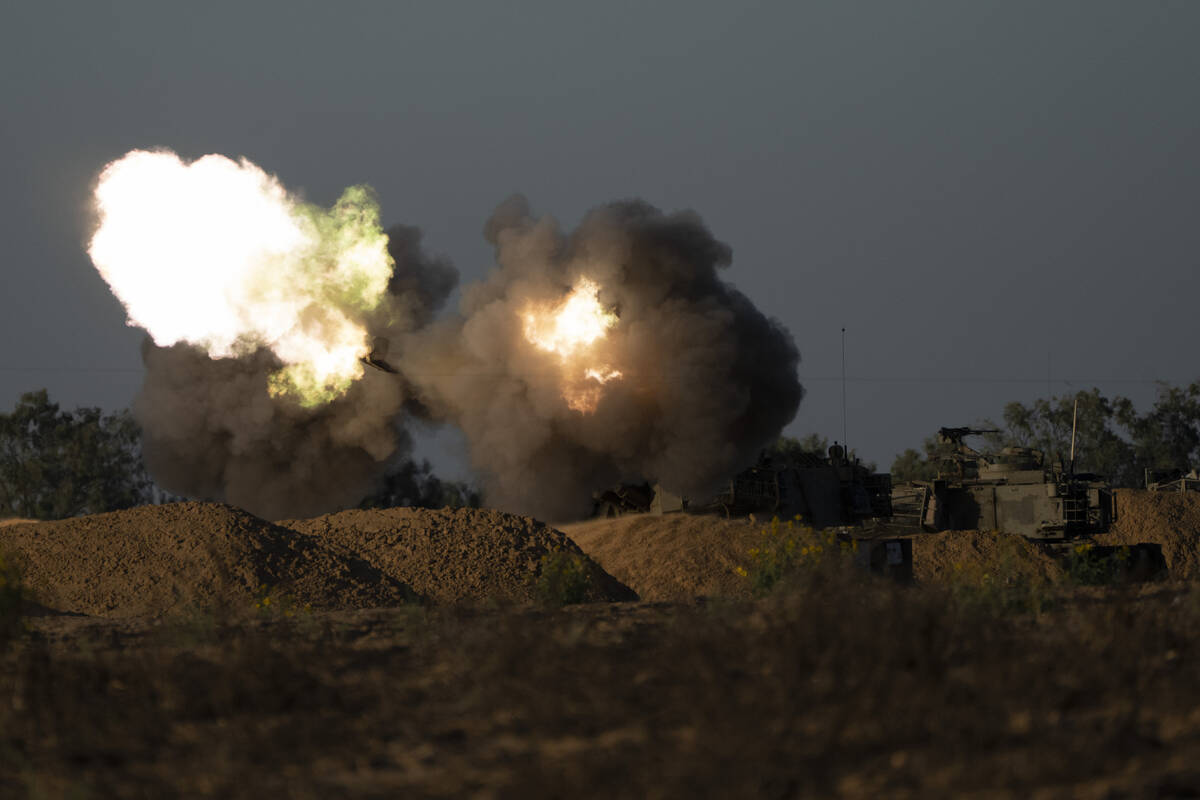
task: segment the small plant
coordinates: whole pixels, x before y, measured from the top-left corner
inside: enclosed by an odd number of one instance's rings
[[[591,582],[587,562],[583,556],[555,548],[540,558],[540,570],[534,586],[535,594],[539,602],[547,606],[561,606],[580,603],[584,601]]]
[[[312,613],[311,604],[298,605],[292,595],[280,592],[267,585],[263,585],[258,590],[253,608],[261,616],[291,618],[300,613],[308,615]]]
[[[857,549],[853,541],[840,541],[834,531],[817,532],[811,527],[799,524],[800,517],[782,524],[778,517],[761,529],[759,543],[748,551],[751,560],[749,567],[736,567],[735,573],[748,579],[757,595],[767,594],[783,581],[795,575],[839,565]]]
[[[998,560],[989,566],[977,563],[955,563],[948,580],[948,588],[956,605],[965,610],[993,615],[1022,614],[1038,615],[1054,605],[1053,583],[1046,578],[1024,574],[1018,569],[1017,542],[1013,539],[1011,545],[1002,550]]]
[[[23,607],[28,599],[28,594],[23,582],[21,573],[17,566],[0,551],[0,646],[19,634],[24,628]]]
[[[1109,585],[1119,582],[1125,574],[1130,564],[1130,547],[1118,547],[1112,550],[1097,548],[1088,542],[1074,545],[1067,559],[1066,571],[1069,578],[1074,584],[1092,586]]]

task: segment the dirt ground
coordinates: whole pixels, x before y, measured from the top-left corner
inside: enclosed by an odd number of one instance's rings
[[[33,633],[0,657],[0,796],[125,798],[522,797],[1185,797],[1200,792],[1200,587],[1163,584],[1139,593],[1081,592],[1043,615],[986,616],[930,589],[896,587],[858,574],[849,581],[834,577],[756,602],[587,604],[562,610],[405,607],[232,620],[197,617],[153,621],[42,617],[32,622]]]
[[[749,550],[762,543],[767,523],[678,514],[661,516],[631,515],[615,519],[590,520],[559,527],[611,574],[635,590],[644,601],[690,601],[699,597],[752,598],[751,583],[734,570],[753,568]],[[955,531],[912,536],[914,579],[921,583],[944,584],[985,575],[1050,582],[1064,579],[1059,563],[1022,538],[993,532]]]
[[[563,526],[570,539],[536,521],[490,511],[358,512],[274,525],[223,505],[186,504],[0,529],[0,548],[19,556],[43,605],[29,608],[24,634],[0,643],[0,798],[329,797],[1188,797],[1200,794],[1200,582],[1179,578],[1143,585],[1074,587],[1024,541],[976,531],[931,535],[913,541],[917,584],[903,587],[832,560],[765,597],[751,599],[745,579],[734,573],[760,538],[762,525],[698,517],[627,518]],[[546,551],[575,552],[571,540],[603,567],[594,596],[642,594],[642,602],[603,600],[559,608],[537,606],[524,594]],[[1120,535],[1174,540],[1173,563],[1186,565],[1199,540],[1165,500],[1135,496],[1125,502]],[[260,586],[272,580],[306,603],[262,605]],[[1037,578],[1047,587],[1030,596],[1009,575]],[[1153,519],[1170,519],[1169,530],[1153,531]]]
[[[1116,520],[1110,533],[1096,538],[1104,544],[1131,544],[1139,542],[1151,542],[1161,544],[1164,556],[1172,576],[1187,579],[1200,578],[1200,494],[1194,493],[1183,494],[1126,490],[1122,489],[1115,492]]]
[[[542,557],[556,549],[580,559],[588,571],[588,599],[596,601],[635,600],[638,595],[598,567],[561,533],[533,519],[482,509],[357,511],[274,524],[227,505],[194,502],[152,506],[51,522],[14,524],[0,528],[0,548],[21,565],[27,584],[39,604],[58,612],[114,617],[177,615],[222,604],[245,608],[264,599],[296,609],[344,609],[394,606],[409,602],[533,602]]]
[[[286,520],[278,525],[346,549],[376,566],[385,574],[414,588],[420,595],[436,603],[459,603],[467,601],[530,602],[535,599],[530,576],[538,574],[541,559],[554,550],[586,558],[584,551],[562,533],[535,519],[484,509],[420,509],[400,508],[383,510],[349,510],[308,520]],[[636,600],[638,595],[589,560],[589,601]]]
[[[749,583],[734,572],[735,567],[747,565],[749,550],[760,536],[760,526],[744,520],[734,521],[708,516],[694,516],[681,514],[657,516],[645,514],[594,520],[559,526],[562,530],[609,573],[635,590],[644,601],[689,601],[699,596],[750,597]]]
[[[920,534],[912,537],[914,580],[925,583],[943,583],[954,580],[963,572],[993,575],[997,578],[1016,578],[1049,581],[1060,580],[1062,573],[1059,563],[1022,537],[982,531],[948,531],[938,533]]]
[[[38,602],[58,611],[103,616],[156,616],[224,602],[245,603],[265,592],[285,595],[298,606],[310,605],[319,608],[358,608],[400,604],[415,595],[410,588],[349,552],[273,525],[234,507],[203,503],[177,503],[41,523],[16,524],[0,528],[0,548],[18,561]]]

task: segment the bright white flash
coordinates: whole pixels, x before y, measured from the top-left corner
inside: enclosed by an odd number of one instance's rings
[[[126,308],[130,324],[144,328],[161,347],[184,342],[202,347],[213,358],[234,357],[261,346],[269,347],[285,365],[271,380],[272,393],[294,395],[303,405],[315,405],[337,397],[362,373],[359,357],[367,347],[367,331],[351,317],[377,305],[385,291],[392,267],[373,198],[365,187],[351,187],[332,209],[326,210],[296,202],[275,178],[244,158],[239,163],[219,155],[208,155],[188,164],[171,152],[134,151],[104,167],[94,194],[100,222],[87,250],[97,268]]]

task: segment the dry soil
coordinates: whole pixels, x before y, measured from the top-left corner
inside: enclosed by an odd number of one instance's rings
[[[1116,520],[1110,533],[1096,537],[1101,544],[1130,544],[1148,542],[1160,544],[1172,578],[1193,579],[1200,576],[1200,493],[1185,494],[1152,492],[1135,490],[1116,490]]]
[[[1053,581],[1062,574],[1057,562],[1023,537],[995,532],[973,531],[948,531],[937,533],[917,534],[912,537],[914,579],[922,583],[939,583],[954,579],[955,575],[966,575],[969,579],[980,578],[985,574],[997,576]]]
[[[659,516],[638,514],[562,525],[561,529],[608,572],[634,589],[643,600],[656,601],[690,600],[698,596],[749,597],[750,583],[734,572],[735,567],[748,565],[748,552],[761,537],[761,527],[746,520],[728,520],[713,516],[673,514]]]
[[[593,601],[637,600],[636,593],[589,559],[579,547],[560,532],[535,519],[487,509],[427,509],[397,508],[377,510],[350,510],[306,520],[280,521],[282,526],[347,549],[380,569],[385,574],[405,583],[436,604],[480,601],[525,602],[537,600],[534,585],[544,556],[555,550],[583,559],[590,578],[587,599]]]
[[[314,538],[276,526],[244,511],[226,505],[190,502],[133,509],[50,522],[15,524],[0,528],[0,547],[21,563],[26,581],[40,604],[61,612],[117,617],[158,616],[231,602],[245,609],[257,596],[270,592],[275,600],[321,608],[361,608],[401,604],[413,594],[409,588],[352,553]]]

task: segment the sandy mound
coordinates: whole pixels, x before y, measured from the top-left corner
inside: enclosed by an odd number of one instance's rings
[[[190,607],[204,607],[226,598],[235,607],[249,608],[261,587],[272,587],[276,597],[286,594],[298,605],[310,604],[317,608],[359,608],[400,604],[411,593],[406,587],[350,553],[268,523],[242,510],[219,504],[177,503],[34,524],[18,524],[0,528],[0,546],[24,566],[25,579],[41,603],[61,611],[115,617],[164,614]]]
[[[0,527],[19,524],[37,523],[40,520],[20,518],[5,518],[0,520]]]
[[[609,572],[632,587],[646,601],[676,601],[702,596],[751,597],[750,582],[734,573],[734,567],[749,565],[748,551],[761,542],[763,525],[709,516],[674,514],[665,516],[637,515],[608,520],[596,520],[561,526],[566,533]],[[1022,537],[991,532],[957,531],[913,536],[913,568],[916,581],[933,582],[948,580],[952,574],[965,572],[971,580],[987,572],[999,576],[1017,576],[1053,581],[1062,576],[1058,563]]]
[[[645,600],[658,601],[690,600],[698,596],[748,597],[752,593],[749,581],[733,572],[735,567],[748,565],[748,552],[761,538],[761,525],[706,515],[670,514],[666,515],[634,515],[611,519],[595,520],[560,526],[564,532],[614,576],[630,586]]]
[[[1117,518],[1110,533],[1095,537],[1102,544],[1130,544],[1148,542],[1161,544],[1171,578],[1200,578],[1200,494],[1194,493],[1183,494],[1122,489],[1115,492]]]
[[[351,510],[307,520],[282,521],[278,524],[344,547],[435,602],[448,603],[488,600],[524,602],[535,600],[534,585],[543,556],[555,549],[587,557],[571,540],[538,520],[487,509],[429,509],[397,508],[381,510]],[[635,593],[588,558],[590,587],[587,600],[597,601],[637,600]]]
[[[984,574],[1052,581],[1061,577],[1061,570],[1056,561],[1026,539],[1018,535],[979,531],[949,531],[937,533],[919,534],[912,536],[914,578],[919,582],[941,582],[951,579],[955,573],[965,573],[970,577],[976,578]]]

